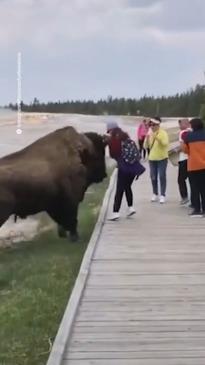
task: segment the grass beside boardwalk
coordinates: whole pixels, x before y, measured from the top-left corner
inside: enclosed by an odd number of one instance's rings
[[[86,195],[85,199],[81,206],[79,218],[79,227],[81,238],[80,242],[76,244],[72,244],[65,239],[59,239],[55,231],[45,233],[31,242],[19,244],[12,248],[0,250],[0,364],[9,365],[45,365],[49,354],[50,346],[54,339],[68,300],[72,290],[86,248],[97,218],[108,181],[108,179],[101,184],[93,186]]]

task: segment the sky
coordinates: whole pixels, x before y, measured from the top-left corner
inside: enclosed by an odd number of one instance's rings
[[[184,91],[194,86],[198,83],[205,83],[204,73],[205,69],[205,0],[199,0],[23,0],[0,0],[0,49],[1,53],[0,72],[0,105],[10,102],[16,102],[17,86],[17,52],[21,52],[22,58],[22,98],[25,103],[31,102],[35,96],[42,101],[62,101],[74,99],[96,99],[105,98],[109,95],[116,97],[131,97],[138,98],[144,95],[168,95]]]

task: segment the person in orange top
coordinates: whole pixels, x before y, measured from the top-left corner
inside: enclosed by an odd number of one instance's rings
[[[198,217],[205,216],[205,130],[203,122],[200,118],[195,118],[190,121],[192,131],[185,134],[182,138],[183,139],[182,148],[183,152],[188,155],[188,169],[193,197],[193,210],[190,215],[194,217]]]

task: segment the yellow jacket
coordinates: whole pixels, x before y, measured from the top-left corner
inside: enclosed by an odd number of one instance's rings
[[[151,134],[146,137],[144,145],[145,148],[151,148],[149,156],[149,160],[152,161],[159,161],[168,158],[169,140],[169,138],[167,132],[161,128],[156,132],[151,132]]]

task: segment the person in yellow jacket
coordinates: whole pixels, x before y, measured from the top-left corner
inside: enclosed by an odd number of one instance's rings
[[[150,120],[150,130],[146,138],[144,145],[145,148],[148,148],[149,152],[149,156],[150,174],[152,185],[153,191],[153,195],[151,199],[152,202],[156,202],[159,200],[160,203],[163,204],[165,203],[167,181],[166,176],[168,161],[169,138],[167,133],[160,125],[162,120],[158,117],[155,118]],[[160,183],[160,199],[159,197],[158,176]]]

